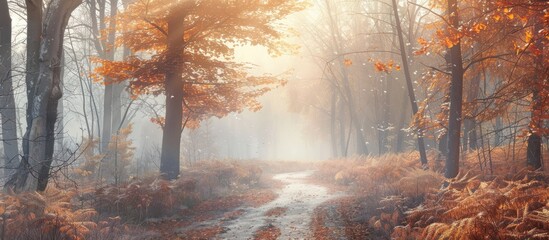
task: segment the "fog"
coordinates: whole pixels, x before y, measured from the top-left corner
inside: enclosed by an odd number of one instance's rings
[[[318,160],[330,158],[329,130],[317,122],[329,121],[329,117],[325,114],[312,113],[322,119],[311,119],[311,111],[319,111],[300,101],[299,96],[309,94],[300,91],[308,91],[302,87],[317,84],[321,81],[322,72],[303,39],[304,33],[299,33],[304,17],[318,15],[314,8],[293,15],[283,23],[299,32],[289,41],[300,49],[294,54],[286,54],[282,56],[272,56],[261,46],[235,47],[235,61],[253,64],[252,74],[270,74],[283,77],[287,81],[286,85],[272,90],[259,98],[263,108],[256,112],[245,110],[240,113],[232,113],[222,118],[213,117],[203,122],[198,129],[185,129],[183,134],[182,161],[209,159],[250,159],[273,160]],[[62,101],[63,115],[56,129],[58,138],[62,138],[66,148],[71,152],[77,152],[89,130],[96,137],[101,126],[102,110],[94,114],[94,109],[103,106],[102,83],[92,82],[89,76],[92,66],[89,58],[94,54],[90,46],[76,38],[90,34],[88,31],[71,27],[86,19],[86,9],[80,8],[72,15],[65,39],[64,94]],[[146,155],[144,152],[156,151],[160,148],[162,135],[161,127],[150,120],[153,116],[152,107],[161,115],[165,112],[162,108],[164,100],[164,96],[140,96],[128,109],[128,118],[124,125],[130,122],[134,129],[130,136],[135,152],[134,159]],[[25,42],[26,29],[24,9],[12,2],[13,37],[14,85],[16,93],[17,113],[22,120],[25,113],[26,103],[24,80]],[[23,135],[27,122],[19,121],[19,134]],[[127,108],[129,97],[125,94],[125,102],[122,112]],[[86,102],[82,100],[82,87],[84,87]],[[89,95],[90,88],[94,95],[92,101]],[[79,85],[80,77],[84,82],[84,86]],[[158,159],[145,160],[150,161],[158,163]],[[88,127],[84,118],[88,118]]]
[[[275,57],[265,46],[234,45],[234,62],[249,64],[248,73],[259,76],[266,75],[275,76],[288,81],[285,85],[276,87],[257,99],[263,105],[259,111],[253,112],[246,109],[219,117],[204,118],[198,128],[186,125],[181,138],[181,162],[188,164],[207,159],[310,160],[319,160],[357,155],[376,155],[388,152],[399,152],[415,149],[415,132],[410,126],[412,113],[403,74],[397,61],[400,57],[395,47],[397,43],[391,23],[391,8],[379,2],[353,2],[310,1],[305,9],[277,22],[276,26],[285,31],[284,39],[294,50]],[[88,140],[101,138],[103,129],[104,83],[95,75],[97,53],[91,40],[96,36],[86,25],[89,21],[89,4],[84,4],[72,14],[64,38],[63,96],[59,109],[62,113],[56,128],[57,148],[61,154],[57,157],[59,161],[66,161],[66,154],[77,155]],[[113,131],[132,125],[130,136],[134,162],[158,168],[162,137],[162,127],[153,121],[165,115],[165,94],[141,94],[131,97],[127,88],[121,94],[120,115],[124,117],[122,125],[114,124]],[[24,9],[10,1],[13,21],[13,76],[18,117],[24,119],[26,104],[24,76],[26,26]],[[428,98],[434,106],[443,102],[444,92],[434,91],[421,82],[434,76],[427,66],[439,64],[442,55],[431,56],[408,56],[413,81],[412,85],[419,103]],[[399,6],[399,11],[405,12],[401,20],[406,27],[406,39],[416,39],[424,21],[432,21],[428,11],[413,4],[407,7]],[[442,134],[443,130],[424,132],[429,138],[425,144],[429,147],[435,146],[431,140]],[[409,53],[417,50],[421,47],[414,41],[406,43]],[[19,137],[25,133],[26,121],[19,121]],[[114,54],[115,60],[123,57],[123,49],[119,47]],[[379,69],[378,64],[395,67],[395,69]],[[437,112],[429,111],[425,114],[433,118]],[[150,52],[139,55],[146,58]],[[410,22],[411,16],[419,19]]]

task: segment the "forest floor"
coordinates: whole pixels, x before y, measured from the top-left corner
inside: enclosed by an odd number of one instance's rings
[[[232,210],[233,214],[228,217],[226,215],[206,221],[198,222],[188,226],[179,229],[180,237],[194,239],[206,238],[235,239],[314,239],[311,225],[313,217],[313,213],[318,206],[327,201],[344,196],[340,193],[330,191],[325,187],[311,182],[310,177],[314,174],[312,170],[303,171],[275,174],[272,179],[280,182],[284,185],[276,191],[277,197],[272,201],[260,206],[253,206],[245,205]],[[220,233],[217,236],[205,235],[211,231]]]
[[[205,161],[190,167],[183,168],[180,179],[168,181],[151,176],[116,185],[112,184],[98,187],[82,185],[78,188],[69,188],[63,185],[51,186],[43,193],[0,194],[0,239],[86,239],[93,240],[208,239],[439,239],[454,235],[458,239],[549,239],[549,174],[540,170],[533,171],[523,167],[525,159],[512,159],[507,148],[502,147],[491,150],[491,157],[485,159],[475,152],[467,154],[462,163],[462,172],[455,179],[444,179],[441,164],[436,152],[429,152],[429,169],[419,167],[418,153],[387,154],[379,157],[359,157],[312,162],[230,161]],[[520,156],[525,156],[523,149],[518,149]]]

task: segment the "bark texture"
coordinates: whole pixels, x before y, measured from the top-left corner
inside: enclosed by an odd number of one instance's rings
[[[114,104],[120,101],[120,99],[114,101],[115,95],[115,89],[118,84],[114,83],[111,78],[105,78],[105,82],[103,114],[103,128],[101,146],[102,152],[104,153],[108,150],[108,145],[114,132],[113,127],[118,125],[113,120],[113,115],[116,114],[120,118],[121,107],[115,108]],[[107,42],[102,43],[103,57],[107,60],[114,60],[115,51],[114,44],[115,39],[116,17],[118,2],[117,0],[110,0],[110,18]],[[101,9],[104,14],[105,8],[104,2]],[[104,25],[104,19],[99,19],[102,21],[102,25]]]
[[[38,67],[38,75],[36,79],[29,79],[27,89],[27,93],[30,100],[27,107],[28,117],[28,127],[26,132],[27,140],[24,144],[24,157],[17,171],[9,181],[7,186],[18,192],[23,191],[42,191],[46,188],[50,174],[54,142],[54,128],[57,115],[57,104],[62,95],[62,88],[60,87],[61,69],[61,63],[63,48],[63,40],[64,32],[71,14],[74,10],[81,2],[81,0],[52,0],[49,4],[46,11],[41,38]]]
[[[180,151],[183,110],[182,105],[183,97],[182,64],[184,45],[183,40],[184,28],[182,23],[182,19],[172,15],[168,22],[167,50],[166,50],[169,63],[166,67],[165,79],[166,99],[166,109],[165,124],[163,130],[160,170],[162,177],[170,180],[178,178],[180,170]]]
[[[7,0],[0,0],[0,113],[2,124],[2,138],[4,154],[4,161],[3,165],[4,169],[4,176],[8,176],[12,175],[19,164],[19,154],[17,130],[17,121],[13,89],[11,69],[11,36],[12,32],[11,27],[11,19],[7,2]]]
[[[460,145],[460,139],[462,116],[463,83],[463,75],[464,69],[463,69],[461,45],[459,40],[455,45],[450,48],[450,62],[451,76],[450,99],[448,134],[448,156],[446,159],[446,166],[445,177],[450,178],[456,177],[459,171]],[[449,21],[453,28],[458,29],[459,27],[458,8],[456,0],[448,0],[448,7]]]
[[[535,131],[535,128],[541,128],[543,124],[540,116],[544,113],[542,97],[539,88],[548,85],[542,81],[548,81],[546,77],[547,70],[543,69],[544,58],[543,53],[544,45],[542,41],[542,37],[539,35],[535,43],[536,48],[541,50],[541,52],[537,57],[535,78],[534,81],[538,82],[532,84],[532,107],[531,116],[532,118],[531,123],[530,134],[527,141],[527,165],[535,169],[541,168],[542,164],[541,148],[542,138],[539,132]],[[534,27],[534,32],[537,34],[543,30],[543,23],[537,22]]]

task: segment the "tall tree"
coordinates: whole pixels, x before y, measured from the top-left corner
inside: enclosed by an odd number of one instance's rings
[[[11,36],[12,32],[11,23],[11,19],[7,0],[0,0],[0,114],[2,122],[2,136],[4,155],[4,176],[8,176],[12,175],[19,164],[19,152],[17,134],[17,121],[11,70]]]
[[[91,27],[93,34],[93,45],[99,58],[111,61],[114,60],[116,48],[114,43],[117,23],[116,15],[118,11],[118,0],[112,0],[108,1],[104,0],[87,0],[91,22]],[[103,97],[103,111],[102,122],[100,131],[101,143],[100,148],[101,152],[105,152],[108,148],[108,145],[113,133],[113,126],[118,125],[121,108],[118,104],[120,99],[114,99],[119,96],[121,91],[119,89],[118,84],[113,83],[112,79],[107,77],[101,80],[105,86]],[[114,121],[114,117],[118,117],[117,122]]]
[[[183,128],[182,124],[183,118],[183,109],[182,105],[184,92],[182,91],[183,87],[182,75],[183,65],[181,62],[183,59],[185,26],[182,24],[186,16],[182,14],[189,12],[183,8],[184,10],[179,13],[176,11],[171,12],[167,20],[167,64],[171,67],[167,67],[165,71],[166,106],[164,130],[162,138],[162,144],[160,168],[160,173],[165,174],[168,179],[173,179],[177,178],[179,174],[181,134]]]
[[[105,152],[113,133],[113,126],[116,126],[113,120],[113,115],[117,110],[119,117],[121,109],[120,108],[116,109],[113,108],[114,102],[114,96],[115,86],[112,82],[112,79],[106,78],[104,81],[105,85],[103,107],[103,126],[102,131],[101,150]],[[103,57],[108,60],[114,60],[115,52],[116,49],[114,43],[115,38],[116,20],[116,16],[118,8],[118,0],[111,0],[109,5],[110,7],[109,28],[101,30],[108,32],[107,36],[106,41],[102,41]],[[101,11],[105,11],[105,1],[103,1],[102,7]],[[105,19],[99,19],[103,22],[103,27]]]
[[[548,97],[543,95],[543,93],[548,93],[549,91],[545,88],[549,86],[547,77],[549,74],[549,67],[545,64],[544,59],[544,37],[540,35],[543,31],[543,20],[538,16],[542,14],[536,14],[533,16],[535,21],[534,25],[533,34],[535,34],[534,42],[534,46],[537,50],[537,55],[535,52],[535,66],[536,72],[534,75],[534,80],[531,86],[532,96],[532,104],[531,117],[532,119],[530,123],[529,134],[527,142],[527,165],[535,169],[541,168],[542,164],[541,148],[543,123],[544,107],[544,105]]]
[[[461,42],[458,37],[449,49],[450,57],[451,82],[450,93],[450,106],[449,113],[448,136],[448,156],[446,160],[446,167],[445,176],[448,178],[452,178],[458,175],[459,169],[460,145],[461,122],[462,118],[463,80],[463,75],[464,71],[463,66],[461,48]],[[458,31],[460,25],[458,11],[458,2],[455,0],[448,0],[448,17],[450,26],[450,30]]]
[[[231,112],[239,112],[246,108],[257,110],[261,107],[256,98],[282,82],[276,78],[268,76],[256,77],[247,75],[248,65],[233,62],[235,45],[259,45],[266,46],[272,54],[278,54],[287,50],[288,45],[282,39],[285,35],[285,28],[275,24],[280,19],[303,8],[301,1],[253,1],[243,0],[231,1],[227,0],[219,1],[209,0],[195,1],[141,0],[130,5],[124,12],[119,14],[118,23],[120,24],[118,42],[129,47],[133,54],[125,61],[108,61],[97,59],[103,66],[96,68],[97,72],[116,81],[130,80],[130,88],[133,94],[166,94],[166,113],[164,118],[156,120],[163,126],[163,135],[161,155],[161,172],[166,179],[175,179],[179,176],[181,132],[183,128],[183,114],[186,122],[190,119],[196,122],[210,116],[222,117]],[[142,57],[141,52],[154,53],[149,57]]]
[[[395,21],[400,51],[406,84],[410,101],[412,106],[412,110],[414,115],[418,113],[418,107],[412,82],[410,70],[403,35],[400,18],[399,16],[398,5],[396,0],[392,0],[392,5]],[[427,164],[427,159],[423,134],[422,130],[420,129],[417,134],[418,149],[420,154],[420,160],[423,166]]]
[[[47,186],[49,178],[55,139],[54,128],[57,117],[57,104],[62,95],[62,90],[60,86],[61,76],[61,62],[63,51],[63,42],[64,32],[72,12],[77,6],[81,4],[81,0],[53,0],[48,3],[41,33],[37,78],[33,79],[27,79],[27,92],[29,101],[27,105],[28,121],[28,126],[23,144],[23,158],[15,174],[11,177],[6,186],[16,191],[43,191]]]

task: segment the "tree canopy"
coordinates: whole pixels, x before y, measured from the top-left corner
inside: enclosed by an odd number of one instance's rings
[[[268,75],[255,76],[248,73],[254,63],[240,63],[235,61],[235,46],[265,46],[271,54],[276,55],[294,52],[297,47],[285,41],[291,36],[291,30],[280,21],[287,16],[304,8],[307,4],[297,0],[287,1],[283,0],[267,1],[246,0],[230,1],[205,0],[191,1],[139,0],[117,16],[118,27],[116,44],[130,48],[133,54],[124,61],[95,60],[101,65],[95,69],[96,73],[109,77],[117,81],[129,80],[131,93],[135,95],[146,94],[158,95],[165,92],[164,82],[166,69],[176,65],[183,66],[183,102],[185,115],[196,123],[206,117],[214,116],[221,117],[231,112],[239,112],[246,108],[255,111],[261,108],[257,98],[274,87],[282,85],[286,82],[279,77]],[[168,21],[169,17],[175,17],[184,30],[181,58],[169,60],[167,49]]]

